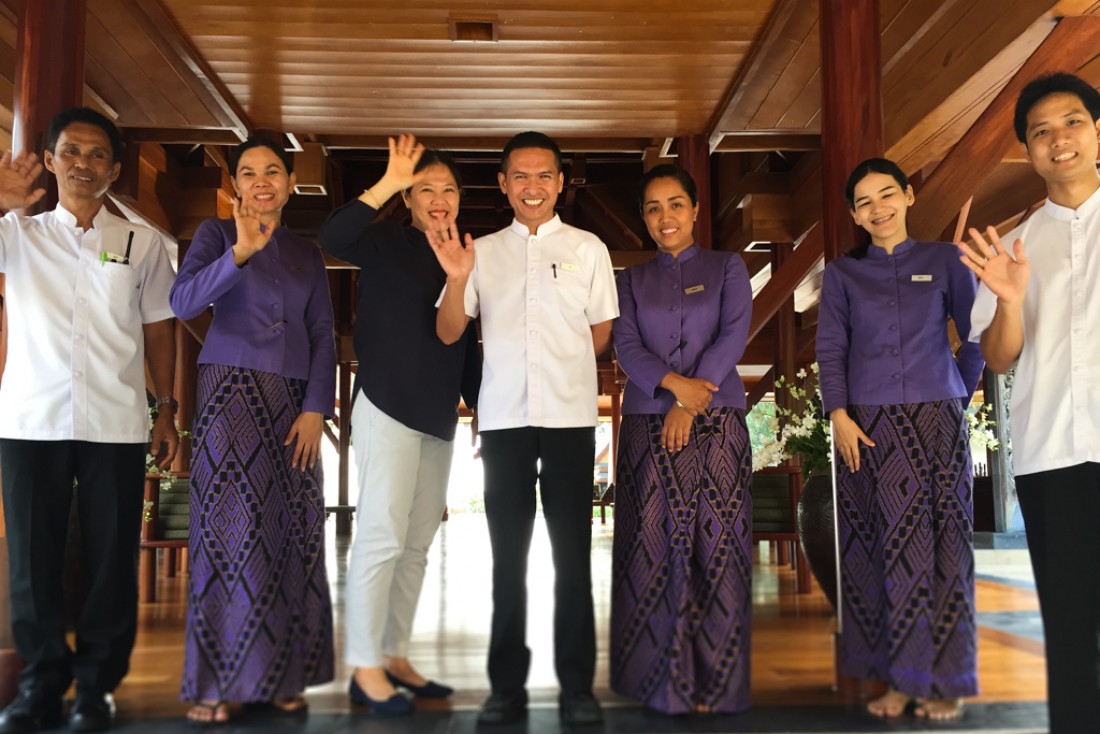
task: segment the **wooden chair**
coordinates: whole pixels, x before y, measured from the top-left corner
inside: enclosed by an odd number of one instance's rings
[[[180,563],[186,564],[189,528],[189,501],[190,485],[188,473],[179,473],[169,482],[165,482],[160,474],[146,474],[144,495],[145,505],[139,549],[139,602],[150,603],[156,601],[157,551],[163,550],[163,570],[166,577],[170,578],[175,576]]]
[[[606,488],[601,490],[599,484],[594,485],[593,498],[593,506],[600,507],[601,524],[606,524],[606,508],[614,506],[615,487],[614,483],[610,483]]]
[[[799,547],[796,518],[798,501],[802,490],[801,468],[789,466],[765,467],[753,473],[752,480],[752,542],[764,540],[777,542],[779,547],[779,561],[782,565],[791,562],[796,573],[796,588],[798,593],[809,593],[812,587],[809,567]]]

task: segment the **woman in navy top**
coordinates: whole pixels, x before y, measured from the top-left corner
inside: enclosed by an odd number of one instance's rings
[[[423,698],[444,698],[453,692],[450,687],[426,680],[408,661],[411,630],[430,548],[444,512],[461,393],[470,409],[476,406],[481,376],[481,362],[473,323],[456,344],[444,345],[436,335],[436,301],[447,278],[424,234],[429,226],[453,223],[459,212],[460,179],[455,161],[445,153],[425,149],[410,135],[390,140],[389,162],[382,178],[355,200],[331,213],[318,234],[323,247],[330,253],[360,267],[354,342],[359,364],[351,414],[352,440],[359,476],[359,493],[355,533],[349,557],[346,592],[346,662],[354,671],[348,690],[352,701],[381,714],[409,714],[411,702],[395,689],[404,688]],[[377,210],[398,191],[411,215],[411,227],[390,219],[376,221]]]
[[[848,675],[887,682],[889,691],[868,704],[869,713],[882,717],[899,716],[913,703],[917,716],[936,719],[957,719],[963,697],[977,694],[972,533],[973,515],[971,461],[965,410],[983,367],[978,345],[965,342],[977,283],[959,259],[953,244],[915,241],[907,234],[906,215],[915,198],[912,188],[897,165],[885,159],[869,159],[855,168],[844,191],[854,220],[871,236],[869,242],[826,266],[819,310],[817,349],[824,411],[830,416],[837,456],[838,520],[840,534],[842,619],[841,666]],[[964,343],[956,359],[949,342],[948,319],[952,319]]]
[[[681,168],[658,165],[643,177],[641,203],[646,226],[659,251],[654,259],[621,272],[617,282],[621,315],[612,328],[617,358],[627,377],[617,462],[616,521],[613,548],[611,647],[611,686],[661,713],[736,712],[748,709],[751,611],[751,452],[745,421],[746,391],[735,367],[745,350],[753,299],[747,271],[740,255],[700,248],[692,233],[698,210],[694,180]]]

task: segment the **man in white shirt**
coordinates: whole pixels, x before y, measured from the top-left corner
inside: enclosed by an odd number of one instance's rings
[[[603,714],[592,692],[595,662],[595,636],[590,574],[592,476],[597,405],[596,356],[610,347],[611,321],[619,315],[614,277],[607,248],[596,236],[563,223],[553,210],[564,183],[560,152],[555,142],[541,133],[527,132],[515,136],[504,148],[498,181],[516,215],[511,227],[461,246],[453,222],[428,235],[448,276],[438,313],[437,330],[444,343],[456,342],[470,319],[481,315],[484,356],[479,422],[485,473],[485,504],[493,553],[493,619],[488,664],[492,692],[479,713],[480,724],[506,724],[526,717],[530,652],[525,643],[527,558],[536,510],[535,486],[538,482],[555,565],[555,666],[561,689],[559,715],[566,724],[599,723]]]
[[[971,340],[979,341],[989,368],[1001,374],[1016,365],[1010,409],[1014,472],[1044,624],[1051,733],[1095,732],[1100,724],[1100,369],[1100,329],[1100,177],[1096,165],[1100,140],[1100,95],[1092,86],[1071,74],[1054,74],[1034,80],[1022,90],[1016,105],[1015,131],[1031,164],[1047,184],[1048,198],[1042,208],[1003,239],[1012,243],[1011,254],[991,226],[984,236],[973,228],[974,248],[963,246],[964,260],[982,282],[972,313]]]
[[[127,671],[137,620],[136,558],[142,512],[145,458],[149,435],[145,374],[146,362],[160,409],[153,430],[153,449],[164,467],[172,461],[178,441],[173,420],[174,329],[167,295],[174,276],[162,240],[154,231],[112,215],[104,208],[108,187],[119,176],[121,143],[116,126],[94,110],[76,107],[53,118],[46,135],[45,167],[57,177],[59,206],[32,218],[10,212],[0,220],[0,271],[6,274],[8,357],[0,388],[0,461],[10,572],[12,627],[17,652],[26,664],[19,681],[20,695],[0,715],[0,733],[28,733],[58,725],[61,719],[61,697],[75,677],[78,688],[68,721],[76,732],[109,729],[114,708],[110,695]],[[63,561],[70,507],[75,494],[80,521],[87,596],[76,620],[76,652],[66,644],[62,597]],[[0,158],[0,208],[10,210],[32,205],[45,191],[34,186],[43,168],[33,153]]]

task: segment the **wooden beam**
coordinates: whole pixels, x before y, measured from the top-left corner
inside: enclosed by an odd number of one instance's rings
[[[635,250],[644,248],[643,242],[626,222],[621,212],[607,200],[603,194],[602,187],[587,187],[585,191],[585,197],[579,197],[579,202],[582,207],[589,204],[593,205],[606,220],[611,229],[615,230],[617,234],[621,235],[623,241]]]
[[[936,239],[948,227],[962,205],[999,163],[1006,152],[1018,143],[1015,139],[1012,124],[1016,99],[1025,85],[1045,72],[1067,69],[1075,70],[1096,56],[1096,50],[1100,45],[1100,16],[1076,16],[1064,18],[1007,84],[928,178],[919,193],[921,204],[918,215],[910,225],[910,233],[917,239]]]
[[[881,155],[884,148],[881,97],[881,34],[873,31],[880,28],[878,0],[821,0],[819,5],[822,79],[822,188],[823,195],[822,228],[824,254],[827,262],[846,250],[854,240],[854,224],[841,197],[837,195],[841,191],[852,168],[866,158]]]
[[[724,130],[736,129],[742,126],[731,124],[731,118],[737,115],[746,116],[746,108],[751,107],[754,113],[764,99],[755,83],[766,73],[775,74],[772,56],[776,53],[793,55],[794,50],[782,47],[783,32],[793,13],[799,4],[798,0],[777,0],[759,34],[752,44],[748,57],[743,61],[707,127],[705,134],[711,147],[716,146],[725,135]],[[770,90],[771,84],[766,83],[762,85]]]
[[[18,19],[13,97],[14,122],[12,131],[13,153],[30,152],[42,155],[45,133],[51,119],[61,111],[81,104],[83,99],[87,0],[58,0],[54,2],[25,2]],[[47,195],[26,212],[30,214],[55,208],[58,200],[55,176],[46,175]]]
[[[712,198],[710,152],[707,138],[703,135],[686,135],[677,139],[677,145],[680,167],[689,173],[695,181],[698,192],[698,214],[693,231],[695,242],[705,249],[713,248],[713,215],[714,207]]]
[[[642,155],[651,142],[651,138],[614,136],[604,137],[595,137],[556,135],[555,140],[563,151],[580,152],[638,153]],[[494,136],[435,136],[431,135],[417,136],[427,144],[437,148],[449,150],[500,152],[512,135],[501,134]],[[350,149],[388,150],[387,136],[347,134],[317,134],[315,139],[331,150]]]
[[[775,151],[798,152],[816,151],[821,149],[821,137],[819,133],[800,130],[752,130],[754,131],[722,132],[712,151],[718,153],[743,152],[768,152]]]
[[[254,126],[247,114],[208,64],[186,34],[182,32],[160,2],[147,2],[135,0],[115,0],[126,6],[160,48],[173,50],[174,54],[165,53],[165,58],[183,79],[194,78],[225,121],[235,134],[238,142],[245,140]]]
[[[198,145],[223,145],[232,146],[241,142],[240,137],[234,129],[216,128],[163,128],[129,127],[126,131],[129,139],[137,143],[181,144]]]
[[[822,256],[824,247],[822,226],[818,224],[811,229],[794,251],[753,300],[753,308],[748,339],[753,339],[774,315],[802,281],[813,269]]]

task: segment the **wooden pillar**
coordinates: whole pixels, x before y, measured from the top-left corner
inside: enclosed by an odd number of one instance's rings
[[[702,248],[712,249],[712,208],[709,141],[706,135],[696,134],[677,138],[677,154],[679,158],[679,165],[691,175],[696,183],[698,191],[699,213],[694,229],[695,240]]]
[[[881,34],[878,8],[879,0],[820,0],[819,13],[822,83],[822,156],[823,228],[825,261],[831,261],[855,243],[855,227],[843,198],[843,187],[852,168],[866,158],[883,155],[884,147],[883,121],[881,107]]]
[[[45,131],[52,117],[64,109],[80,104],[83,95],[86,0],[51,0],[51,2],[23,2],[17,28],[15,78],[13,93],[13,152],[29,151],[41,155]],[[6,541],[0,551],[0,647],[0,707],[14,698],[22,663],[15,652],[9,616],[10,596]],[[36,211],[51,210],[57,203],[56,184],[52,176],[48,176],[47,195],[37,204]],[[0,540],[7,537],[0,523]]]
[[[843,197],[843,189],[851,169],[865,158],[881,155],[884,149],[881,103],[881,36],[878,0],[819,0],[819,19],[822,80],[822,235],[826,262],[836,258],[855,243],[855,226]],[[858,680],[844,675],[839,666],[840,629],[836,637],[836,685],[841,699],[852,704],[866,694]]]
[[[24,2],[19,18],[16,45],[15,80],[13,92],[13,153],[28,151],[41,155],[44,147],[44,135],[50,121],[59,111],[82,104],[83,97],[87,0],[51,0],[47,2]],[[47,174],[47,194],[35,207],[36,212],[52,209],[57,203],[56,180]]]

